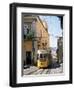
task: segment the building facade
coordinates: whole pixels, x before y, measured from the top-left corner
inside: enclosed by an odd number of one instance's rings
[[[46,22],[41,20],[39,16],[35,15],[27,15],[23,13],[22,16],[22,58],[24,65],[34,65],[35,62],[36,64],[37,56],[37,50],[42,49],[48,49],[50,45],[49,44],[49,37],[47,23]]]

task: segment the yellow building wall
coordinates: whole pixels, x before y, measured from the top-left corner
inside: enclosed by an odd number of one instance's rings
[[[32,51],[32,41],[25,41],[24,44],[24,50],[27,51]]]
[[[40,45],[40,49],[43,49],[42,43],[45,43],[45,42],[47,43],[46,48],[49,48],[50,47],[49,41],[50,39],[49,39],[48,31],[46,31],[46,29],[43,26],[42,24],[43,24],[42,20],[40,21],[40,19],[38,17],[32,17],[33,16],[25,17],[24,19],[25,19],[25,22],[32,22],[33,21],[33,19],[36,20],[36,29],[35,29],[38,36],[37,37],[40,37],[41,36],[41,41],[40,38],[39,38],[40,43],[39,44]],[[32,43],[32,41],[29,42],[27,41],[25,43],[29,43],[29,46],[26,46],[26,48],[28,48],[29,50],[31,50],[32,46],[30,45]],[[42,23],[41,22],[42,22]],[[28,45],[28,44],[27,45]],[[29,48],[30,48],[30,49]]]
[[[43,48],[42,43],[45,43],[46,40],[47,46],[46,44],[46,48],[49,48],[50,47],[49,43],[49,39],[48,30],[47,32],[41,23],[39,19],[38,19],[36,23],[36,29],[38,34],[38,38],[41,34],[41,41],[39,38],[40,42],[40,49],[42,49]],[[40,34],[40,35],[39,36],[39,34]]]

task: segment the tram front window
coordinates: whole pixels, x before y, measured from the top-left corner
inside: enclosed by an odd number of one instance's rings
[[[43,54],[40,54],[40,58],[42,59],[43,58]]]
[[[46,60],[47,58],[47,54],[37,54],[37,59],[40,60]]]
[[[46,54],[40,54],[40,59],[44,61],[45,61],[47,57]]]
[[[44,54],[44,58],[47,59],[48,57],[48,55],[46,54]]]

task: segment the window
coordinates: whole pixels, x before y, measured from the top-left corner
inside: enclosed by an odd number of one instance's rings
[[[27,33],[28,35],[30,31],[28,27],[27,29]]]
[[[45,59],[49,56],[47,54],[44,54],[44,59]]]
[[[27,24],[24,24],[24,35],[28,34],[27,33],[28,24],[27,26]]]
[[[44,58],[44,55],[42,54],[40,54],[40,58]]]
[[[24,32],[25,36],[27,33],[28,35],[31,29],[31,24],[24,24]]]

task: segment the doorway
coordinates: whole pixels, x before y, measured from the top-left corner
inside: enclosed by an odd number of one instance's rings
[[[32,52],[28,51],[26,53],[26,65],[31,65],[31,53]]]

